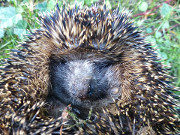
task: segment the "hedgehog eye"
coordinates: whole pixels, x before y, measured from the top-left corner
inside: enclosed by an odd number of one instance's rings
[[[94,64],[97,69],[102,70],[103,70],[109,67],[111,64],[104,62],[95,62]]]
[[[119,88],[117,87],[113,87],[110,92],[111,92],[111,95],[115,95],[118,94],[119,90]]]
[[[64,59],[60,59],[59,63],[62,64],[66,64],[68,62]]]

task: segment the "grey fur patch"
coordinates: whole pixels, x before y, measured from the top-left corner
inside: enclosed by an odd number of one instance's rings
[[[87,92],[89,85],[90,79],[91,79],[93,75],[93,71],[94,69],[93,64],[86,60],[85,61],[83,60],[79,60],[75,61],[72,61],[67,64],[68,66],[68,71],[70,72],[66,72],[66,81],[69,83],[66,85],[66,89],[70,91],[67,92],[71,95],[70,96],[77,98],[79,94],[80,95],[84,93],[81,93],[82,91]]]

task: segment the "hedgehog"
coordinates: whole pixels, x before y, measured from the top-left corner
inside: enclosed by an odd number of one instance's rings
[[[19,49],[12,49],[10,59],[5,59],[0,68],[1,77],[0,80],[0,133],[5,135],[10,134],[82,134],[86,135],[105,134],[113,134],[111,135],[126,134],[141,135],[146,134],[150,135],[163,134],[177,134],[180,130],[180,126],[177,106],[178,97],[171,92],[179,90],[170,84],[171,78],[167,73],[167,69],[160,63],[156,53],[151,44],[146,42],[140,31],[134,25],[130,18],[130,13],[124,10],[115,9],[111,12],[107,9],[105,4],[101,7],[94,5],[90,7],[82,8],[75,5],[73,8],[64,6],[60,9],[57,3],[56,9],[50,13],[40,15],[38,21],[41,27],[37,30],[31,31],[26,40],[19,44]]]

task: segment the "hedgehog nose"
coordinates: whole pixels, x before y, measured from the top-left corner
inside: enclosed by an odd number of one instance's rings
[[[84,95],[80,95],[79,98],[82,100],[86,100],[87,98],[88,97]]]
[[[82,100],[86,100],[87,98],[87,92],[88,91],[85,90],[81,91],[80,95],[77,97]]]

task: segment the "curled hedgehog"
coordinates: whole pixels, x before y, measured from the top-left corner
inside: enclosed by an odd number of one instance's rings
[[[39,18],[40,29],[34,31],[28,36],[28,40],[20,44],[20,49],[16,49],[12,50],[11,57],[4,62],[0,69],[1,76],[0,83],[0,133],[5,135],[10,134],[81,134],[89,135],[100,134],[131,134],[136,135],[146,134],[150,135],[161,134],[178,134],[180,126],[178,112],[176,109],[178,96],[173,95],[171,91],[176,91],[176,88],[170,85],[171,77],[167,75],[166,71],[158,60],[154,50],[148,42],[147,44],[140,33],[130,20],[129,13],[124,12],[120,12],[118,8],[110,13],[105,4],[102,8],[94,6],[82,9],[76,6],[73,8],[66,8],[63,6],[61,10],[57,5],[56,10],[47,15],[41,15]]]

